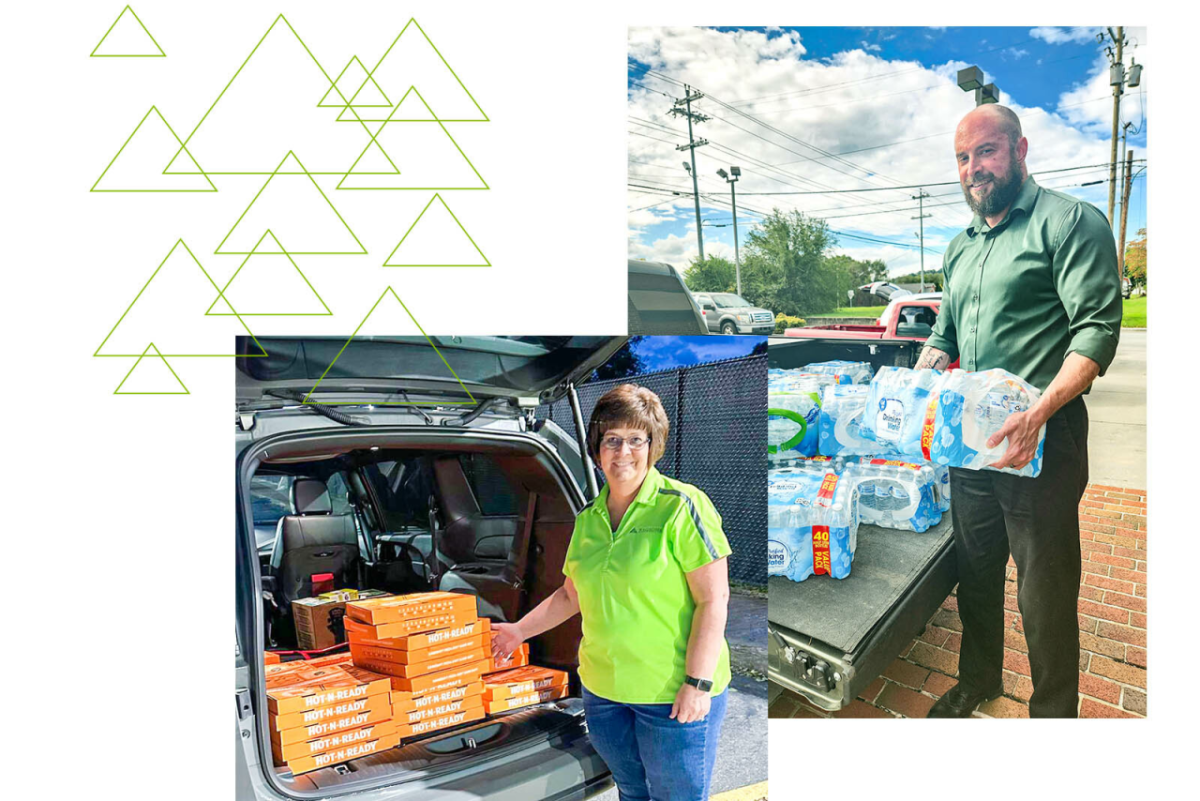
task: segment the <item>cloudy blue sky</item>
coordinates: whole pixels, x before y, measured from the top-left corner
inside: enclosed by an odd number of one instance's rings
[[[886,187],[926,185],[925,269],[939,270],[944,247],[971,219],[957,182],[952,131],[975,100],[955,84],[958,69],[974,64],[1000,89],[1001,102],[1017,111],[1030,144],[1027,163],[1038,182],[1106,207],[1112,107],[1108,58],[1096,40],[1096,28],[630,28],[629,36],[628,95],[629,257],[667,261],[683,268],[697,253],[691,179],[682,166],[688,155],[674,148],[686,140],[686,120],[667,114],[686,83],[707,95],[692,108],[712,118],[695,128],[710,144],[696,150],[706,255],[734,255],[728,187],[715,170],[740,165],[743,175],[737,185],[739,238],[743,243],[750,227],[773,207],[825,218],[838,237],[837,251],[861,259],[884,259],[893,275],[914,271],[919,267],[915,190]],[[1128,143],[1136,159],[1145,159],[1150,66],[1138,88],[1125,91],[1121,120],[1130,123]],[[1134,180],[1129,208],[1129,236],[1146,225],[1145,170]],[[1146,28],[1126,28],[1125,64],[1149,62]]]

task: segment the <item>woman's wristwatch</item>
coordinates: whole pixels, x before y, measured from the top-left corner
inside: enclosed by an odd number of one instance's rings
[[[700,679],[687,675],[685,678],[685,683],[695,687],[702,692],[708,692],[712,689],[713,683],[711,680],[704,679]]]

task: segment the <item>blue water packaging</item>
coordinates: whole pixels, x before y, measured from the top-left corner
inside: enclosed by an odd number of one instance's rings
[[[986,442],[1004,423],[1011,414],[1027,411],[1040,397],[1040,390],[1018,377],[1000,368],[976,372],[954,370],[949,372],[939,386],[932,430],[927,436],[928,459],[936,464],[962,468],[994,470],[1020,476],[1035,477],[1041,473],[1045,433],[1045,425],[1041,427],[1035,456],[1030,463],[1019,469],[988,467],[1003,456],[1009,446],[1007,438],[994,448],[987,448]]]
[[[768,452],[773,461],[783,458],[798,456],[814,456],[818,454],[819,432],[819,415],[822,389],[836,380],[833,376],[790,371],[771,371],[768,375]]]
[[[843,480],[855,484],[859,497],[858,511],[861,522],[887,528],[924,532],[941,521],[942,514],[937,495],[937,479],[932,465],[862,457],[860,461],[847,463],[842,474]]]
[[[819,452],[824,455],[835,456],[881,455],[892,451],[887,444],[868,439],[863,434],[861,429],[869,388],[865,385],[835,385],[824,388],[819,413]]]
[[[945,373],[928,369],[915,370],[907,368],[884,366],[879,369],[869,386],[862,425],[860,431],[862,437],[876,441],[890,450],[915,459],[923,459],[921,440],[929,401],[939,387]]]
[[[849,576],[857,539],[858,515],[857,491],[853,483],[845,481],[837,474],[817,465],[768,470],[768,576],[778,576],[801,582],[811,576],[826,573],[839,580]]]
[[[814,363],[803,366],[801,370],[808,373],[832,375],[840,385],[864,385],[870,382],[873,374],[873,370],[869,362],[858,362],[842,360],[833,360],[824,362]]]

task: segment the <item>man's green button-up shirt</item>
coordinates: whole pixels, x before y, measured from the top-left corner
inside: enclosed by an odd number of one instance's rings
[[[731,553],[719,513],[699,488],[664,476],[652,466],[637,495],[613,532],[607,508],[608,486],[577,516],[563,571],[576,587],[582,618],[583,637],[579,650],[579,677],[590,692],[609,700],[625,703],[672,703],[686,676],[686,657],[695,606],[686,574]],[[727,642],[723,638],[719,658],[712,677],[712,696],[724,691],[731,677]]]
[[[1097,362],[1102,376],[1116,354],[1122,314],[1121,285],[1113,236],[1104,215],[1094,205],[1039,185],[1027,177],[1006,217],[992,228],[978,214],[967,229],[952,240],[943,259],[944,289],[938,318],[927,344],[961,360],[959,365],[970,372],[1002,367],[1045,391],[1070,353],[1075,351]]]

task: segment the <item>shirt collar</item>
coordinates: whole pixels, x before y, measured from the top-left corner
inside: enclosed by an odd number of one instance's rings
[[[1024,181],[1016,198],[1001,222],[993,228],[989,228],[981,215],[977,214],[973,217],[972,221],[966,230],[969,236],[973,237],[977,234],[1005,227],[1018,210],[1028,216],[1036,202],[1040,189],[1033,177],[1029,175]]]
[[[654,504],[659,490],[663,485],[664,479],[660,472],[652,465],[637,494],[631,503],[631,507],[638,504]],[[606,483],[599,493],[595,501],[591,506],[607,520],[607,502],[610,490],[609,484]]]

